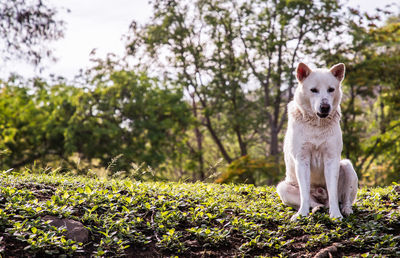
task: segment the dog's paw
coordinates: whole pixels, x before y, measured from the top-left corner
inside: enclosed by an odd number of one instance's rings
[[[343,217],[341,213],[339,212],[337,213],[330,213],[330,218],[341,220],[343,219]]]
[[[312,214],[318,213],[322,213],[324,211],[325,207],[322,205],[317,205],[319,206],[315,206],[312,210]]]
[[[298,220],[299,219],[301,215],[300,215],[297,213],[293,215],[290,220],[294,222]]]
[[[298,212],[291,217],[291,221],[296,221],[300,219],[302,218],[300,217],[306,217],[307,215],[308,214],[303,214],[299,212]]]
[[[351,207],[351,206],[349,207],[343,207],[342,210],[341,209],[343,215],[346,216],[347,216],[353,213],[353,211]]]

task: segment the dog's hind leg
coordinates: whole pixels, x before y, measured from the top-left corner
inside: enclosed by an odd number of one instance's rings
[[[358,188],[358,178],[356,173],[350,161],[348,160],[342,160],[340,163],[340,170],[339,174],[338,187],[339,203],[341,203],[341,211],[343,215],[348,215],[353,213],[352,209],[352,205],[355,201]]]
[[[300,198],[300,192],[299,187],[288,183],[285,181],[283,181],[278,184],[277,189],[278,194],[284,204],[294,208],[297,210],[299,209],[301,203]],[[314,208],[318,206],[326,206],[323,204],[318,202],[315,198],[315,197],[312,192],[310,200],[310,204],[311,208]]]
[[[277,189],[278,194],[284,204],[294,208],[298,210],[300,206],[300,195],[299,188],[284,181],[283,181],[278,184]]]

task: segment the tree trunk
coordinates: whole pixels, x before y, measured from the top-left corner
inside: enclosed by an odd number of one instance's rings
[[[205,124],[212,137],[212,138],[217,145],[222,155],[226,162],[231,163],[233,160],[229,155],[226,150],[224,146],[219,138],[216,133],[212,125],[210,117],[207,115],[205,115],[205,120],[206,124]]]
[[[203,136],[200,130],[198,125],[196,124],[194,129],[197,145],[197,150],[195,154],[199,163],[199,169],[198,167],[199,176],[199,180],[204,182],[205,178],[204,164],[203,151],[203,145],[202,147],[203,140]],[[197,121],[199,118],[198,119],[197,105],[194,96],[192,96],[192,105],[194,117],[195,117]]]
[[[279,146],[278,135],[279,133],[276,126],[275,125],[271,125],[270,134],[271,139],[270,142],[270,149],[269,154],[272,156],[278,155],[279,153]]]
[[[246,156],[247,154],[247,146],[245,142],[243,141],[242,136],[240,130],[237,125],[237,129],[236,127],[235,129],[238,140],[239,145],[241,154],[239,155],[243,156]]]

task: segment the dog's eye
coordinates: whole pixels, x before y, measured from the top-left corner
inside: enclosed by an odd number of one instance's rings
[[[330,93],[334,92],[336,90],[333,88],[329,88],[328,91]]]
[[[320,92],[317,90],[319,89],[314,88],[313,89],[312,87],[311,92],[316,93]]]

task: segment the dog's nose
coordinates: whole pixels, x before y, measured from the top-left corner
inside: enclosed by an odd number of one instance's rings
[[[328,114],[330,110],[330,105],[326,103],[322,103],[320,106],[320,112],[323,114]]]

